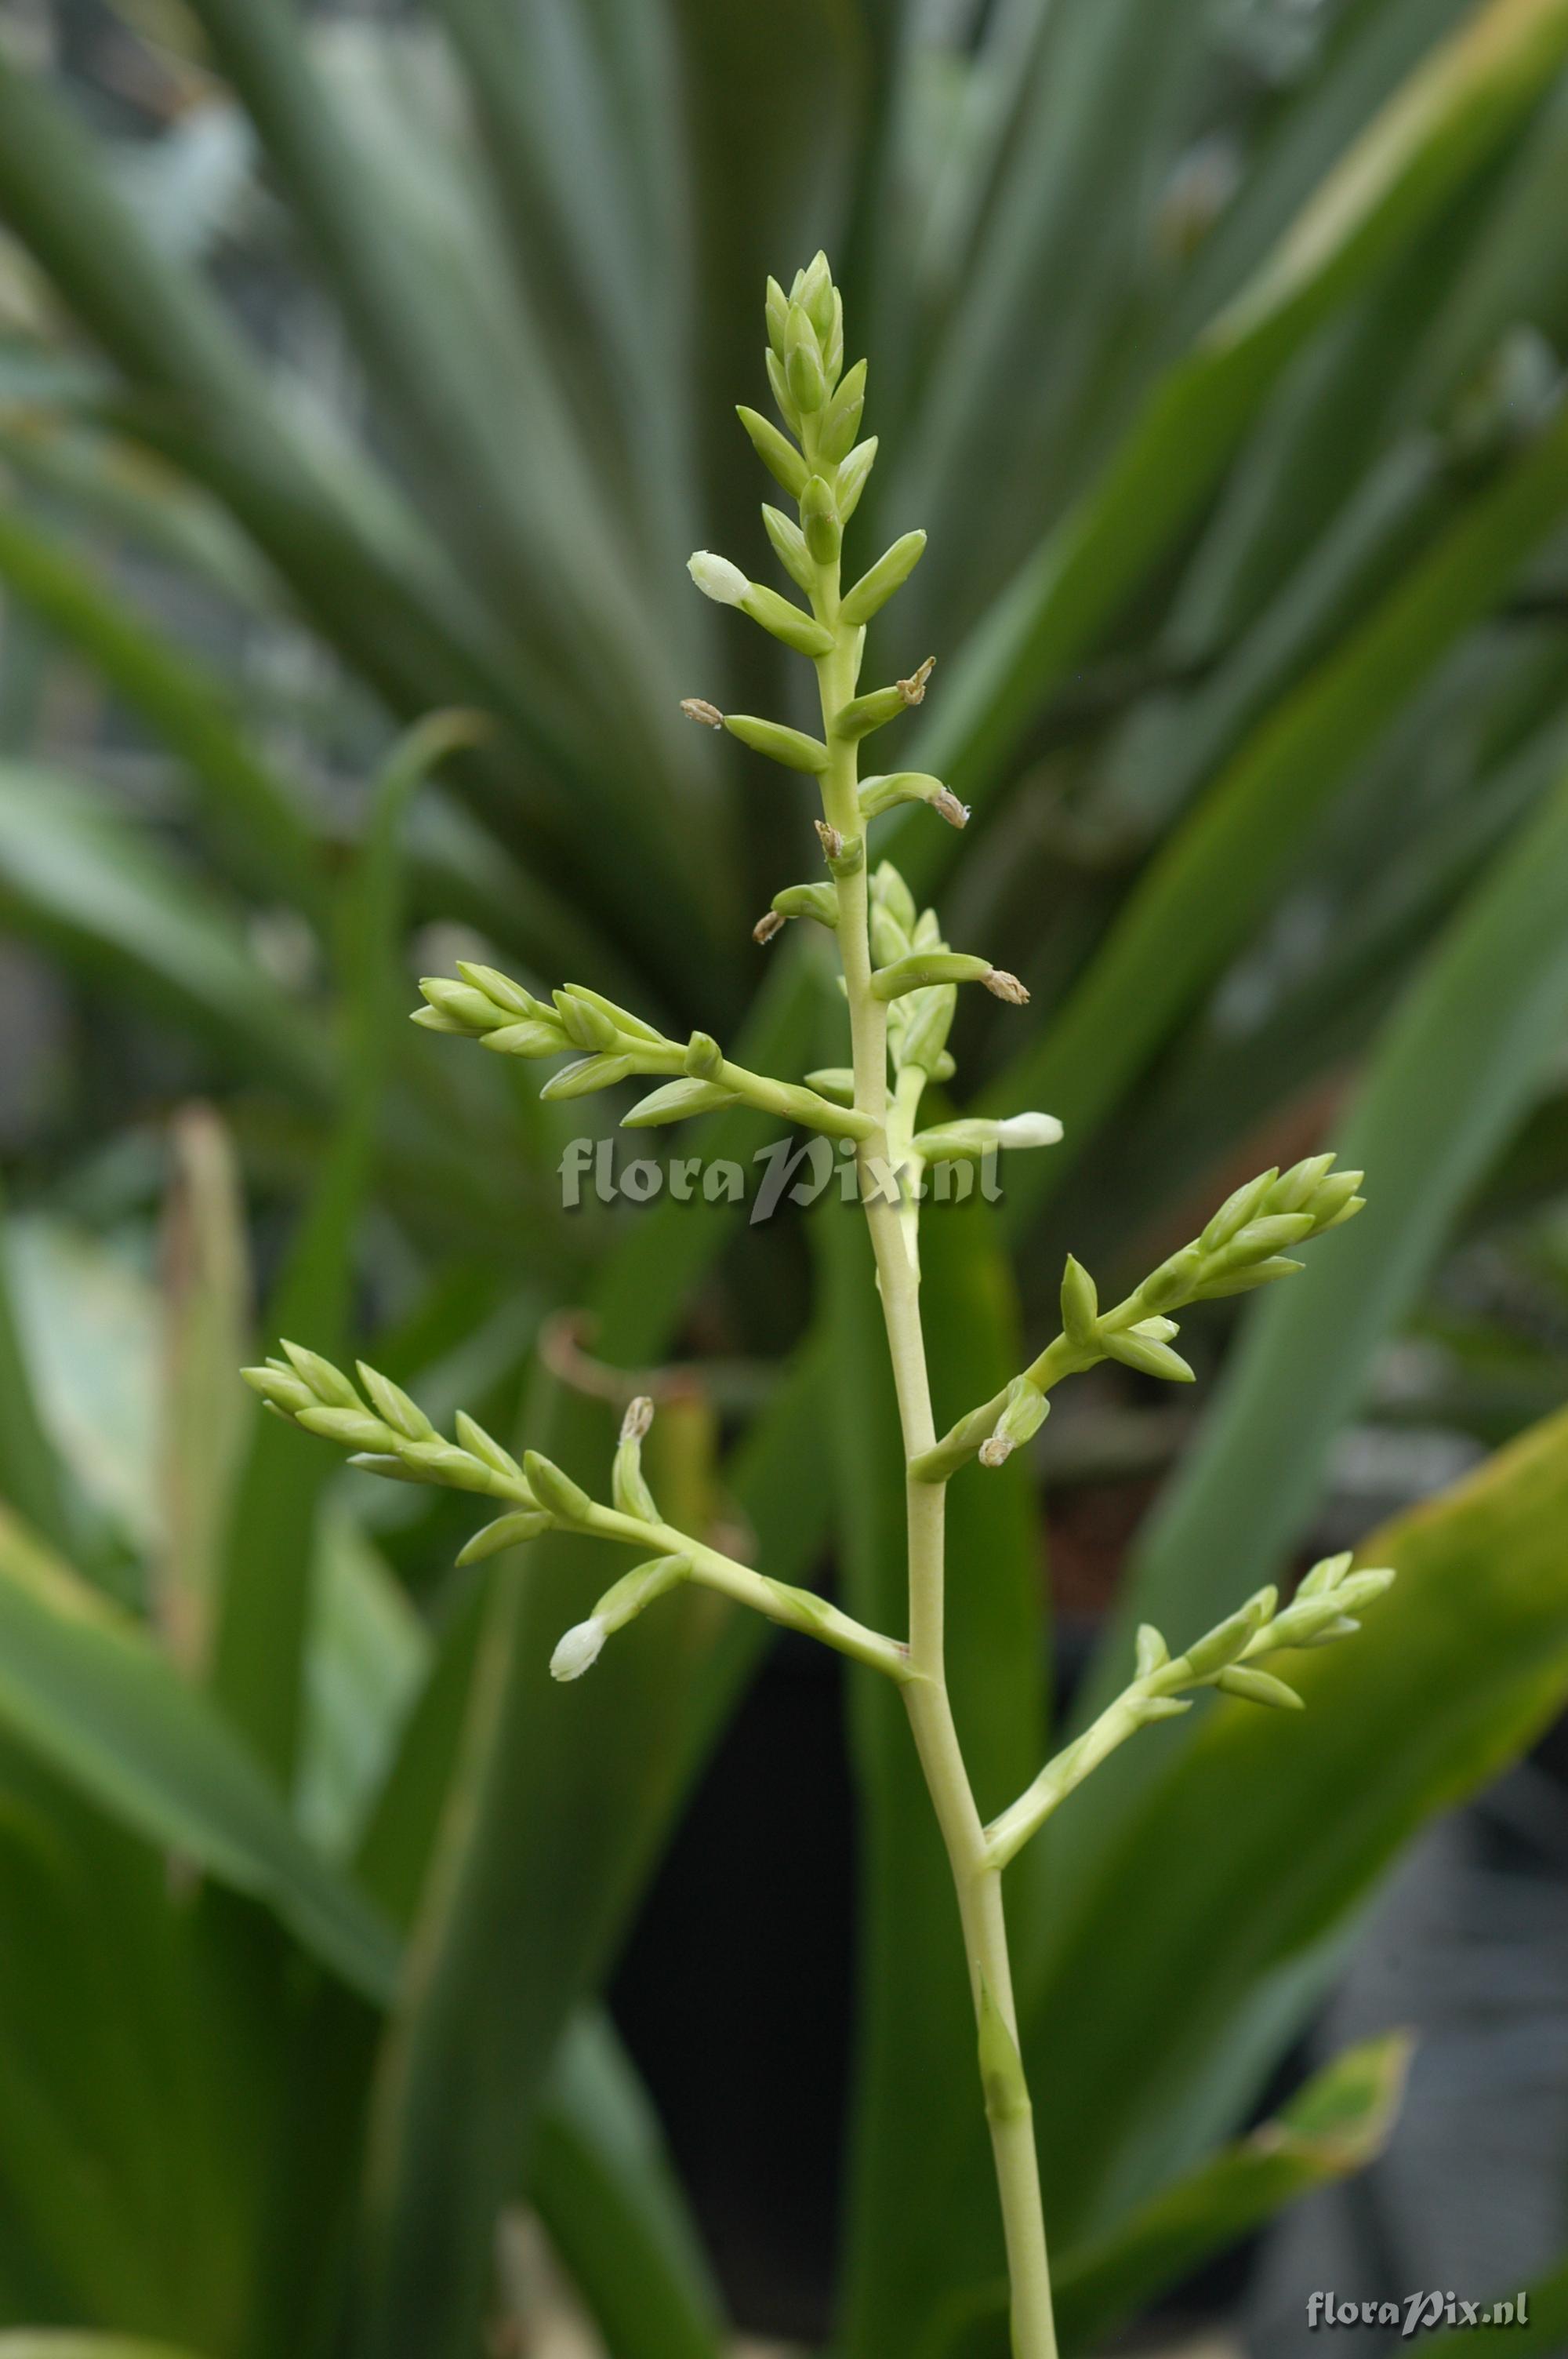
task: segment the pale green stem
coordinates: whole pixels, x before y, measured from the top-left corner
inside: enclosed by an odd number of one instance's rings
[[[815,1594],[771,1579],[662,1522],[652,1522],[594,1504],[573,1527],[659,1555],[677,1556],[690,1562],[691,1578],[778,1623],[813,1636],[849,1658],[879,1670],[903,1684],[914,1676],[908,1650],[903,1644],[872,1631]]]
[[[1014,2359],[1055,2359],[1056,2346],[1032,2113],[1018,2053],[1018,2028],[999,1870],[991,1857],[961,1752],[946,1686],[944,1647],[945,1484],[920,1481],[906,1478],[909,1596],[909,1670],[903,1688],[913,1734],[954,1875],[979,2031],[988,2001],[1006,2030],[1012,2064],[982,2075],[1009,2260]],[[932,1448],[935,1439],[919,1307],[919,1278],[910,1223],[879,1183],[890,1162],[886,1006],[872,992],[868,919],[868,861],[837,878],[839,941],[851,1027],[856,1108],[874,1125],[857,1149],[907,1461]],[[816,662],[829,760],[822,783],[825,819],[846,838],[861,832],[855,744],[837,736],[833,718],[855,693],[860,635],[838,621],[838,567],[822,568],[814,610],[836,636],[835,650]]]

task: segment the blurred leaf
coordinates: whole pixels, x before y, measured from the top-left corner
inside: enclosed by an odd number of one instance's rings
[[[217,681],[195,660],[178,649],[46,535],[27,523],[14,506],[0,503],[0,579],[70,644],[79,649],[186,764],[216,836],[239,876],[318,911],[324,906],[322,884],[303,803],[244,740]]]
[[[1325,315],[1418,230],[1507,136],[1568,50],[1568,6],[1561,0],[1487,0],[1450,40],[1430,55],[1317,188],[1264,262],[1162,383],[1101,479],[1066,517],[999,600],[961,656],[910,758],[952,780],[968,799],[990,784],[1033,712],[1195,513],[1285,362]]]
[[[616,2359],[721,2359],[720,2305],[677,2187],[647,2097],[603,2017],[580,2017],[567,2034],[542,2102],[530,2179],[534,2199],[551,2238]]]
[[[1568,2332],[1568,2267],[1567,2263],[1528,2288],[1528,2321],[1517,2319],[1507,2329],[1509,2350],[1543,2354],[1543,2359],[1562,2349]],[[1476,2347],[1478,2333],[1473,2326],[1460,2326],[1451,2332],[1422,2335],[1411,2346],[1424,2359],[1464,2359],[1464,2354]],[[1518,2304],[1519,2288],[1503,2290],[1496,2299]]]
[[[114,2334],[80,2333],[67,2329],[0,2330],[0,2359],[192,2359],[192,2354],[168,2344]]]
[[[41,1537],[58,1549],[71,1546],[71,1517],[56,1450],[40,1416],[36,1385],[14,1301],[10,1272],[11,1237],[4,1198],[0,1193],[0,1493]]]
[[[94,788],[54,770],[0,763],[0,903],[10,919],[85,968],[214,1041],[243,1066],[315,1098],[326,1093],[330,1068],[318,1030],[246,948],[243,918],[233,905],[159,847],[151,833]]]
[[[340,957],[349,1023],[343,1109],[313,1194],[265,1311],[263,1336],[269,1351],[284,1337],[341,1361],[344,1356],[353,1277],[353,1251],[362,1201],[374,1168],[384,1088],[406,1016],[401,960],[401,837],[406,809],[427,770],[473,737],[472,715],[435,714],[399,739],[375,783],[370,823],[344,912]],[[283,1419],[258,1414],[234,1500],[213,1667],[213,1687],[230,1713],[286,1785],[293,1777],[302,1711],[302,1671],[309,1614],[312,1533],[319,1495],[334,1468],[333,1454]]]
[[[954,2276],[1000,2261],[1000,2229],[989,2172],[963,2179],[982,2104],[975,2060],[973,2006],[953,1884],[900,1696],[883,1680],[850,1679],[847,1692],[860,1822],[860,2044],[851,2135],[851,2182],[842,2346],[848,2355],[913,2347]],[[948,1680],[980,1815],[991,1816],[1034,1776],[1044,1744],[1044,1551],[1025,1476],[1015,1464],[948,1493]],[[902,1636],[908,1622],[903,1451],[871,1256],[859,1207],[835,1207],[816,1218],[830,1310],[845,1604],[869,1625]],[[989,1206],[977,1199],[966,1206],[933,1205],[922,1225],[922,1305],[928,1356],[941,1391],[937,1424],[1004,1385],[1019,1363],[1018,1319]]]
[[[306,1719],[296,1806],[300,1827],[329,1857],[347,1858],[353,1853],[397,1747],[409,1712],[428,1671],[431,1649],[425,1625],[382,1556],[350,1516],[330,1505],[318,1517],[311,1625],[307,1654]]]
[[[47,1552],[15,1519],[0,1509],[0,1716],[27,1745],[120,1821],[275,1908],[298,1937],[360,1990],[382,1997],[395,1964],[392,1936],[379,1917],[303,1842],[265,1776],[205,1702],[148,1643],[139,1627]]]
[[[187,1672],[198,1671],[207,1659],[232,1487],[250,1424],[245,1401],[234,1385],[234,1371],[244,1356],[250,1317],[250,1272],[239,1176],[228,1134],[211,1109],[195,1104],[180,1110],[171,1129],[174,1172],[165,1205],[161,1247],[163,1379],[159,1464],[162,1514],[153,1575],[158,1617],[172,1657]]]
[[[1290,871],[1291,863],[1360,751],[1369,746],[1461,633],[1483,615],[1568,506],[1568,409],[1519,462],[1476,501],[1354,636],[1255,731],[1143,872],[1088,972],[1050,1032],[1020,1057],[987,1097],[998,1106],[1044,1105],[1065,1121],[1066,1141],[1010,1189],[1007,1220],[1015,1230],[1069,1166],[1179,1016],[1244,940]]]
[[[1224,2252],[1301,2195],[1361,2170],[1383,2151],[1398,2115],[1413,2041],[1406,2032],[1392,2032],[1346,2050],[1319,2071],[1277,2115],[1219,2151],[1152,2200],[1105,2239],[1070,2250],[1054,2272],[1058,2329],[1065,2349],[1090,2348],[1139,2313],[1153,2297],[1189,2277],[1203,2263]]]
[[[1344,1933],[1397,1851],[1427,1820],[1476,1790],[1540,1733],[1568,1692],[1568,1567],[1560,1540],[1568,1496],[1568,1415],[1557,1416],[1501,1452],[1469,1479],[1371,1535],[1359,1560],[1394,1566],[1400,1576],[1352,1643],[1295,1657],[1289,1674],[1309,1708],[1289,1721],[1230,1701],[1218,1706],[1087,1858],[1046,1839],[1038,1876],[1054,1896],[1044,1970],[1031,1996],[1026,2049],[1043,2117],[1054,2125],[1042,2154],[1048,2214],[1068,2245],[1105,2235],[1228,2129],[1315,1999]],[[1177,1645],[1191,1626],[1185,1613],[1170,1633]],[[1152,2049],[1145,2027],[1158,2017],[1162,2038]],[[1131,1908],[1141,1938],[1124,1938]]]
[[[1568,777],[1488,866],[1438,941],[1379,1043],[1336,1142],[1348,1167],[1367,1169],[1368,1211],[1249,1321],[1200,1443],[1141,1544],[1114,1644],[1125,1647],[1131,1615],[1202,1625],[1206,1613],[1222,1613],[1274,1567],[1316,1495],[1329,1440],[1363,1390],[1373,1353],[1422,1282],[1460,1210],[1546,1077],[1568,1019]]]

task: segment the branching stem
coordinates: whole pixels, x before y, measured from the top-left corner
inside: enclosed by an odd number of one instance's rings
[[[1000,2049],[1012,2060],[1007,2070],[985,2069],[982,2076],[1007,2245],[1015,2359],[1055,2359],[1056,2346],[1032,2111],[1018,2054],[1018,2027],[998,1863],[992,1856],[970,1785],[952,1712],[944,1662],[946,1480],[918,1480],[911,1470],[906,1480],[909,1600],[909,1671],[903,1688],[913,1734],[952,1869],[967,1951],[982,2060]],[[921,1319],[914,1225],[878,1181],[891,1165],[887,1073],[887,1006],[874,994],[868,920],[868,862],[837,877],[838,929],[850,1017],[856,1108],[873,1126],[858,1143],[862,1203],[872,1242],[907,1462],[932,1450],[935,1437]],[[860,831],[856,743],[836,730],[835,717],[855,696],[861,633],[839,619],[838,566],[823,566],[812,603],[818,620],[834,632],[834,648],[816,662],[829,766],[822,779],[825,818],[846,839]]]

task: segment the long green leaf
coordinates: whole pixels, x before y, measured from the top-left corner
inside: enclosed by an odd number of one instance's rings
[[[350,1021],[349,1090],[326,1162],[268,1309],[268,1342],[283,1336],[341,1359],[351,1304],[356,1226],[374,1166],[383,1100],[404,1018],[398,955],[402,915],[401,834],[408,803],[428,770],[472,736],[471,715],[435,715],[399,741],[375,784],[371,824],[348,905],[341,950]],[[310,1602],[311,1534],[319,1495],[331,1467],[328,1455],[284,1420],[259,1415],[234,1497],[212,1667],[213,1688],[234,1719],[286,1784],[295,1767],[302,1707],[302,1673]]]
[[[1251,2096],[1246,2075],[1263,2073],[1321,1990],[1324,1971],[1369,1890],[1412,1832],[1493,1777],[1560,1708],[1568,1682],[1568,1416],[1556,1416],[1503,1451],[1466,1482],[1385,1527],[1363,1544],[1362,1560],[1394,1565],[1400,1578],[1352,1643],[1294,1658],[1288,1674],[1308,1708],[1288,1719],[1239,1703],[1217,1707],[1111,1836],[1057,1878],[1049,1953],[1026,2038],[1043,2118],[1054,2125],[1041,2152],[1050,2212],[1069,2241],[1099,2234],[1189,2164]]]
[[[218,839],[239,875],[319,911],[324,905],[321,880],[302,803],[245,741],[219,687],[193,659],[181,654],[15,509],[0,505],[0,578],[49,625],[78,647],[188,766]]]
[[[1045,696],[1194,516],[1286,361],[1329,311],[1431,219],[1451,194],[1501,143],[1568,50],[1568,6],[1561,0],[1487,0],[1446,44],[1428,57],[1318,189],[1259,270],[1163,382],[1106,473],[1010,586],[962,656],[917,745],[920,765],[953,778],[968,799],[989,785]]]
[[[1017,1224],[1065,1174],[1075,1148],[1081,1148],[1170,1029],[1248,934],[1289,872],[1292,860],[1360,752],[1368,747],[1459,636],[1487,612],[1568,506],[1568,412],[1563,413],[1522,461],[1470,507],[1351,640],[1251,736],[1144,873],[1079,988],[1044,1040],[1019,1059],[992,1093],[998,1103],[1046,1105],[1065,1123],[1067,1141],[1010,1190],[1009,1221]]]
[[[109,2333],[80,2333],[69,2330],[25,2329],[0,2331],[0,2359],[192,2359],[192,2354],[163,2343]]]
[[[177,863],[106,798],[79,781],[49,769],[0,764],[0,904],[16,922],[198,1033],[214,1039],[246,1065],[313,1099],[326,1094],[330,1066],[319,1032],[244,947],[243,914]]]
[[[1362,1390],[1371,1354],[1420,1287],[1460,1209],[1544,1080],[1568,1017],[1568,777],[1489,867],[1441,940],[1379,1043],[1340,1136],[1341,1153],[1368,1173],[1368,1211],[1276,1299],[1257,1307],[1203,1440],[1139,1555],[1126,1613],[1202,1622],[1207,1611],[1222,1612],[1272,1568],[1314,1497],[1331,1437]]]
[[[1183,2280],[1303,2195],[1363,2169],[1383,2151],[1397,2118],[1412,2045],[1410,2034],[1395,2031],[1350,2049],[1322,2068],[1277,2116],[1213,2155],[1100,2242],[1071,2250],[1054,2274],[1058,2331],[1066,2351],[1092,2348],[1138,2313],[1152,2297]]]
[[[542,2219],[616,2359],[720,2359],[719,2303],[676,2183],[648,2100],[604,2018],[588,2017],[568,2032],[543,2102],[529,2182]]]
[[[388,1989],[396,1961],[393,1937],[379,1917],[300,1839],[267,1777],[202,1698],[182,1680],[134,1623],[74,1576],[11,1516],[0,1510],[0,1716],[19,1738],[117,1820],[269,1906],[355,1987],[380,1998]]]

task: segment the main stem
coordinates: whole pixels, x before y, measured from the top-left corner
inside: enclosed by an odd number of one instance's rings
[[[906,1477],[910,1657],[914,1675],[903,1686],[913,1733],[954,1876],[982,2052],[982,2079],[1004,2226],[1011,2298],[1014,2359],[1056,2359],[1056,2344],[1031,2103],[1019,2055],[1017,2020],[999,1868],[990,1861],[953,1718],[945,1668],[945,1484]],[[857,1146],[861,1197],[872,1244],[895,1383],[906,1464],[935,1443],[919,1301],[919,1279],[887,1176],[887,1007],[871,995],[867,860],[837,878],[839,942],[851,1027],[856,1106],[875,1126]],[[847,840],[865,832],[859,808],[856,745],[837,736],[833,717],[855,695],[860,633],[840,621],[838,567],[823,567],[813,607],[836,637],[834,650],[816,662],[829,766],[821,782],[826,820]]]

